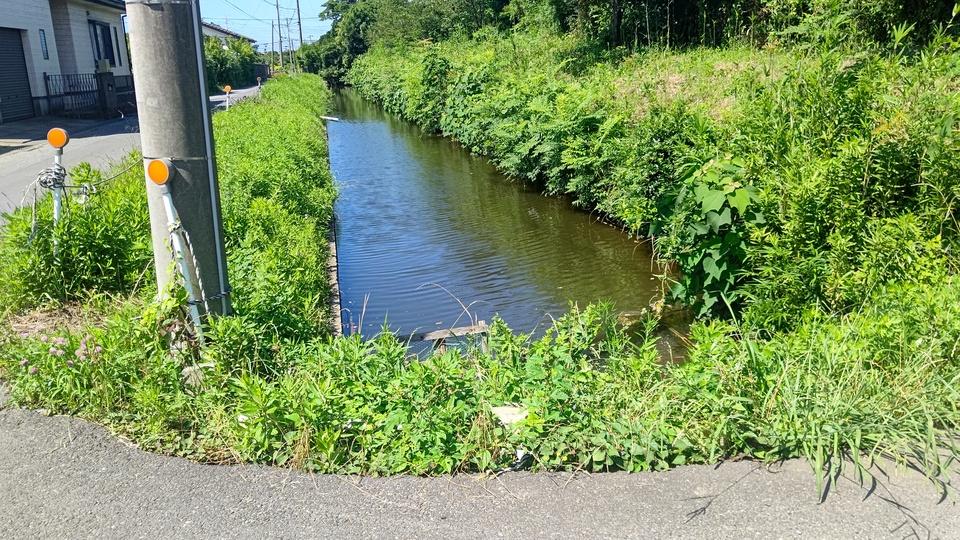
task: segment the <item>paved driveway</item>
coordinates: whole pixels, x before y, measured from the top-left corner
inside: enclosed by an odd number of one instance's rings
[[[230,100],[232,104],[240,100],[250,97],[258,95],[260,90],[257,86],[234,90],[231,94]],[[210,101],[213,108],[225,108],[226,104],[226,96],[222,94],[218,95],[210,96]]]

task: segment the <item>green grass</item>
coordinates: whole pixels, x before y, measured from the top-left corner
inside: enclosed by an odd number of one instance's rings
[[[954,356],[960,337],[960,286],[952,279],[935,288],[901,287],[876,295],[860,313],[836,319],[811,312],[794,332],[765,340],[725,322],[696,323],[686,363],[662,365],[655,350],[657,321],[651,317],[630,330],[621,327],[609,306],[596,306],[564,316],[543,339],[532,341],[495,322],[486,353],[474,346],[414,361],[398,338],[386,334],[367,342],[358,337],[279,342],[269,358],[241,339],[270,339],[262,327],[246,334],[241,317],[225,317],[212,326],[207,348],[171,352],[166,334],[172,320],[181,319],[173,303],[163,306],[123,305],[104,322],[84,328],[27,336],[8,334],[0,344],[0,369],[18,404],[89,418],[104,423],[148,449],[215,463],[249,461],[327,472],[383,474],[498,470],[512,462],[518,447],[535,455],[534,470],[660,470],[678,465],[744,457],[772,461],[802,456],[822,475],[847,466],[864,473],[873,459],[893,459],[918,466],[934,479],[946,473],[949,456],[960,457],[951,442],[960,427],[960,368]],[[490,408],[510,404],[525,407],[529,416],[511,428],[499,425]]]

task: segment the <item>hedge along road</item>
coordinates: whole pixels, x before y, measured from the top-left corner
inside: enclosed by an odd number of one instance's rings
[[[474,156],[452,141],[425,133],[413,124],[391,116],[347,88],[336,94],[334,108],[341,121],[328,124],[331,166],[340,191],[336,208],[339,267],[344,329],[359,330],[368,335],[378,332],[385,320],[402,335],[470,324],[471,317],[489,322],[496,312],[516,331],[535,332],[549,328],[552,317],[564,314],[572,301],[582,306],[599,300],[612,301],[620,310],[636,310],[647,306],[660,295],[659,267],[653,263],[649,243],[631,238],[560,199],[542,196],[539,192],[504,177],[486,159]]]

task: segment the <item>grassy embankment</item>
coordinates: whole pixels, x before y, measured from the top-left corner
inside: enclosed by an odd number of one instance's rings
[[[683,274],[671,294],[703,315],[733,322],[706,322],[694,329],[690,370],[705,348],[721,347],[744,368],[765,359],[744,406],[754,414],[789,399],[769,421],[792,426],[794,442],[772,444],[780,455],[802,454],[821,464],[826,447],[833,458],[872,455],[891,438],[933,441],[922,455],[937,445],[951,446],[958,426],[956,319],[940,312],[935,323],[914,327],[913,310],[933,314],[941,300],[956,301],[958,162],[957,120],[960,116],[960,53],[949,29],[922,46],[904,46],[907,29],[898,28],[892,43],[825,46],[696,48],[679,51],[650,50],[621,58],[584,55],[590,51],[577,36],[531,31],[480,34],[471,39],[376,48],[357,59],[346,78],[362,95],[430,130],[455,138],[473,152],[487,155],[509,175],[542,186],[547,193],[572,197],[582,208],[603,213],[633,232],[654,236],[659,255],[676,263]],[[750,455],[770,455],[766,437],[736,444]],[[756,417],[736,430],[742,436],[766,422]],[[911,348],[941,342],[940,352]],[[907,399],[904,390],[922,387],[923,393]],[[727,400],[738,394],[729,387],[719,392]],[[908,434],[912,422],[929,426]]]
[[[747,323],[708,319],[693,325],[687,363],[663,366],[656,355],[654,314],[633,330],[620,327],[608,306],[572,312],[536,343],[495,323],[487,352],[453,350],[418,363],[394,337],[331,339],[322,329],[325,290],[322,239],[332,193],[316,116],[326,94],[312,78],[272,82],[261,101],[241,104],[216,118],[229,257],[239,315],[215,321],[205,348],[171,349],[165,335],[184,318],[174,305],[150,304],[148,245],[139,174],[136,170],[69,215],[70,240],[49,228],[49,202],[41,207],[37,237],[29,241],[29,212],[16,213],[0,240],[0,253],[17,263],[0,270],[3,298],[17,307],[4,324],[17,324],[17,314],[48,301],[81,300],[91,315],[87,324],[21,335],[9,329],[0,342],[0,371],[17,403],[95,419],[153,449],[213,462],[256,461],[325,472],[412,473],[489,470],[511,463],[518,447],[533,453],[535,469],[643,470],[743,456],[766,460],[806,456],[818,472],[837,471],[842,460],[886,456],[915,462],[933,477],[942,474],[943,454],[960,427],[956,345],[960,337],[960,292],[945,254],[952,241],[950,223],[932,237],[933,206],[918,189],[908,209],[873,208],[836,185],[829,167],[854,166],[865,151],[907,156],[921,126],[904,117],[893,134],[864,149],[853,142],[836,149],[829,134],[875,116],[853,72],[887,73],[891,83],[940,72],[893,58],[874,56],[852,66],[798,62],[833,78],[787,76],[795,58],[788,53],[762,54],[780,68],[766,76],[754,51],[659,53],[569,74],[543,57],[565,49],[561,39],[541,36],[525,44],[482,41],[437,46],[424,66],[422,49],[371,52],[355,69],[353,79],[367,95],[388,99],[390,110],[435,111],[424,116],[471,147],[491,155],[510,172],[543,182],[640,229],[660,210],[651,194],[684,184],[691,193],[662,226],[665,255],[680,259],[690,245],[672,230],[694,229],[705,251],[716,236],[740,235],[743,269],[803,260],[819,234],[835,238],[823,215],[805,217],[818,225],[807,238],[782,216],[805,216],[803,204],[835,205],[858,218],[866,231],[825,267],[862,297],[850,309],[770,293],[760,299],[790,304],[789,318],[767,317],[746,294],[732,301]],[[721,128],[784,120],[785,116],[755,114],[736,100],[709,108],[718,87],[734,88],[774,111],[801,103],[786,95],[788,81],[832,98],[809,100],[808,109],[862,99],[857,115],[813,115],[806,109],[780,128],[785,141],[758,154],[739,153],[743,135]],[[680,93],[635,80],[618,79],[654,60],[667,67],[727,73],[716,81],[675,79],[704,93],[703,106],[632,102],[628,95],[676,98]],[[757,166],[776,163],[823,168],[821,173],[763,184]],[[735,274],[727,291],[778,289],[762,272]],[[931,151],[922,154],[924,179],[945,184],[951,164]],[[489,407],[521,403],[530,414],[514,427],[499,426]],[[687,148],[702,158],[735,154],[682,177],[675,167]],[[925,78],[910,100],[926,123],[938,109]],[[874,241],[889,241],[880,271],[862,263]],[[834,190],[836,197],[799,197],[791,182]],[[883,197],[883,184],[861,168],[858,178],[872,198]],[[717,69],[711,55],[740,58],[755,68]],[[424,72],[444,78],[443,92],[425,91]],[[454,50],[472,64],[448,70]],[[52,235],[59,236],[66,257],[52,256]],[[124,235],[113,224],[136,224],[140,234]],[[951,52],[932,56],[935,67],[952,59]],[[927,272],[898,274],[922,264]],[[766,258],[753,262],[757,245]],[[392,74],[403,86],[387,87]]]

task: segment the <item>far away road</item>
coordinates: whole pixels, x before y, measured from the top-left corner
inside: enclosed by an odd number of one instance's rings
[[[90,423],[66,417],[49,417],[29,411],[10,408],[0,411],[0,530],[5,538],[221,538],[677,538],[960,538],[960,511],[954,491],[941,503],[933,486],[913,473],[892,477],[872,491],[843,478],[821,505],[818,500],[810,467],[795,460],[769,469],[750,462],[727,463],[719,467],[688,466],[661,473],[625,474],[507,474],[499,478],[472,476],[373,478],[309,474],[262,466],[211,466],[145,453]]]
[[[136,116],[123,119],[105,121],[91,126],[90,122],[83,122],[84,129],[71,133],[71,141],[65,149],[63,163],[68,170],[82,162],[90,162],[94,167],[105,169],[120,160],[132,150],[140,147],[139,125]],[[20,205],[24,198],[26,189],[34,180],[40,171],[52,164],[52,151],[44,140],[33,140],[17,150],[0,153],[0,213],[11,210]],[[43,124],[43,127],[67,126],[77,122],[53,117],[28,120],[32,131],[36,131],[36,124]],[[231,103],[258,94],[258,87],[236,90],[232,95]],[[225,98],[221,96],[210,96],[211,108],[223,108]],[[17,122],[4,125],[4,131],[16,132]]]
[[[132,150],[140,147],[140,138],[137,118],[129,117],[124,119],[108,121],[76,133],[71,133],[71,141],[64,150],[63,164],[68,170],[82,162],[88,162],[98,168],[108,168],[110,164],[119,161]],[[43,141],[36,141],[20,149],[0,154],[0,212],[8,211],[20,205],[24,198],[26,189],[34,180],[40,171],[52,164],[53,150]],[[47,117],[51,127],[61,125],[56,118]]]

